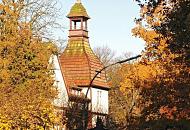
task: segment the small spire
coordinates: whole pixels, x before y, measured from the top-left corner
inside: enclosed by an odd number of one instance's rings
[[[81,0],[77,0],[76,3],[81,3]]]

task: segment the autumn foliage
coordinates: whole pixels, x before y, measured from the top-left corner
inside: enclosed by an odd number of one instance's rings
[[[56,52],[55,47],[49,42],[43,42],[40,37],[34,37],[32,30],[32,26],[30,22],[23,22],[21,21],[23,5],[23,1],[2,0],[0,4],[0,94],[0,129],[17,129],[21,128],[28,129],[40,129],[51,128],[54,124],[58,123],[59,119],[55,114],[54,108],[52,103],[58,93],[54,85],[53,75],[52,71],[52,66],[49,62],[49,59],[52,54]]]
[[[139,104],[140,102],[140,116],[136,123],[136,128],[145,129],[161,130],[170,129],[182,129],[186,130],[189,129],[190,115],[189,107],[190,103],[190,75],[189,58],[190,42],[189,37],[185,34],[189,33],[189,19],[190,1],[181,0],[179,1],[138,1],[141,8],[140,14],[140,18],[136,20],[137,25],[132,31],[134,35],[144,40],[146,44],[145,49],[139,63],[133,64],[133,67],[129,73],[125,76],[125,80],[121,84],[121,89],[123,92],[127,91],[129,87],[133,86],[138,89],[141,88],[140,97]]]

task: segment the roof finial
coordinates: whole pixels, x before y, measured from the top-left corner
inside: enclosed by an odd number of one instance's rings
[[[81,3],[81,0],[77,0],[76,3]]]

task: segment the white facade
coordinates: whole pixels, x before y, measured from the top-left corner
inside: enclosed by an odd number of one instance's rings
[[[88,93],[88,98],[91,99],[91,106],[92,108],[91,107],[92,112],[99,113],[108,114],[108,90],[104,90],[96,88],[90,88],[90,91]],[[86,94],[87,88],[83,88],[82,92],[85,94]]]
[[[91,98],[91,104],[89,109],[91,109],[93,113],[97,113],[97,115],[93,115],[92,118],[92,126],[94,127],[96,125],[97,117],[98,113],[104,114],[108,114],[109,110],[108,99],[108,90],[104,90],[96,88],[90,88],[90,91],[88,92],[88,96],[87,96],[90,100]],[[86,94],[87,88],[83,88],[82,92],[85,94]]]
[[[54,71],[55,75],[54,73],[55,82],[55,86],[57,86],[58,94],[57,100],[56,98],[54,101],[55,106],[60,107],[66,107],[68,103],[68,94],[64,80],[61,70],[61,68],[59,62],[58,57],[54,55],[54,57],[53,55],[50,61],[52,61],[54,66],[53,65],[54,69]]]
[[[92,101],[91,99],[92,105],[92,111],[95,112],[99,113],[108,114],[108,90],[104,90],[95,88],[92,88]]]

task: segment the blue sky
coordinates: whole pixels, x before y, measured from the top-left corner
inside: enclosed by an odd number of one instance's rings
[[[90,39],[89,38],[90,42],[92,48],[98,46],[104,46],[106,45],[116,52],[117,56],[121,55],[126,52],[131,52],[134,54],[139,54],[144,48],[144,42],[140,39],[133,37],[132,38],[131,29],[135,26],[134,19],[136,17],[138,17],[139,13],[139,8],[137,4],[137,3],[132,0],[82,0],[82,2],[91,18],[88,22],[88,27]],[[69,25],[69,21],[66,17],[67,13],[68,14],[71,7],[75,2],[77,0],[59,0],[61,4],[61,8],[63,17],[63,23],[62,23],[66,30],[61,37],[61,38],[66,39],[68,34]]]

